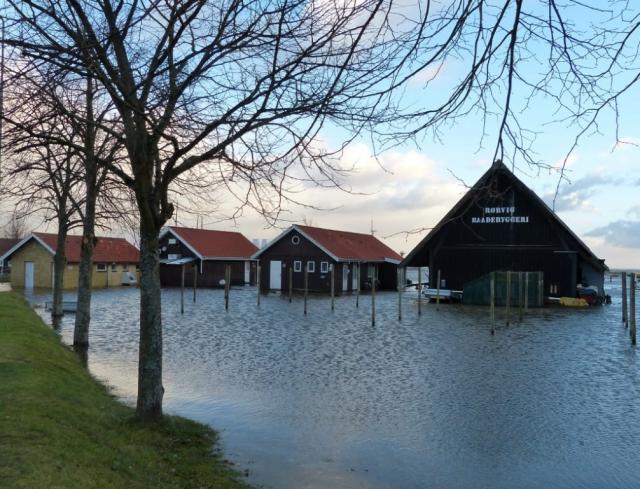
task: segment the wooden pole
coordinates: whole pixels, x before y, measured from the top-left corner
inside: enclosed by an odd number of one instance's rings
[[[230,265],[226,265],[225,274],[225,292],[224,296],[225,300],[225,310],[228,310],[229,306],[229,293],[230,289],[231,273],[231,269]]]
[[[508,326],[510,325],[511,305],[511,271],[507,271],[507,275],[506,296],[506,325]]]
[[[185,267],[183,264],[181,267],[181,314],[184,314],[184,298],[185,278]]]
[[[377,277],[375,265],[374,264],[374,269],[372,275],[371,293],[372,307],[372,327],[375,327],[375,317],[376,313],[375,308],[375,301],[376,281]]]
[[[398,320],[402,322],[402,286],[403,270],[402,268],[398,268],[397,278],[398,284],[397,282],[398,298]]]
[[[544,305],[544,277],[542,272],[538,272],[538,306],[541,307]]]
[[[303,265],[305,266],[304,273],[304,313],[306,316],[307,312],[308,288],[308,262],[307,262]]]
[[[421,303],[422,287],[421,278],[422,280],[421,269],[422,267],[418,267],[418,315],[421,316]]]
[[[193,303],[196,303],[196,299],[197,281],[197,270],[198,268],[197,263],[195,263],[193,269],[194,276],[193,283]]]
[[[437,308],[439,307],[440,299],[440,292],[441,276],[441,272],[439,269],[437,272],[437,287],[436,302]]]
[[[292,302],[293,282],[293,267],[290,266],[289,269],[289,300],[290,304]]]
[[[335,308],[335,268],[334,264],[331,264],[330,276],[331,282],[331,288],[330,286],[331,294],[331,311],[334,312]]]
[[[356,308],[359,308],[360,285],[361,281],[361,265],[359,262],[357,265],[357,277],[356,298]]]
[[[257,292],[257,306],[260,306],[260,298],[261,292],[260,288],[261,284],[260,285],[261,277],[261,267],[258,263],[257,268],[256,282]]]
[[[630,329],[631,344],[634,346],[636,345],[636,277],[634,272],[632,272],[630,278]]]
[[[519,322],[522,322],[523,316],[523,274],[522,272],[518,272],[518,304]]]
[[[621,272],[622,288],[622,321],[626,329],[628,325],[627,306],[627,281],[626,272]]]
[[[495,333],[495,272],[491,272],[490,283],[490,312],[491,330],[491,334],[494,335]]]
[[[524,281],[525,279],[524,288],[524,307],[525,313],[528,309],[528,305],[529,287],[529,272],[525,272],[525,274]]]

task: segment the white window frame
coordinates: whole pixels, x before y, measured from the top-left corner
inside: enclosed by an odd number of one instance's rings
[[[322,261],[320,264],[320,273],[329,273],[330,269],[329,266],[329,262],[325,261]]]
[[[96,263],[96,272],[107,272],[107,270],[108,268],[106,263]]]
[[[302,261],[300,260],[294,260],[293,265],[293,271],[296,272],[301,272],[302,270]]]
[[[308,273],[315,273],[315,261],[307,261],[306,264]]]
[[[179,254],[168,254],[167,257],[168,260],[172,261],[177,260],[181,258],[181,255]]]
[[[111,271],[113,272],[117,272],[117,265],[116,263],[112,263],[111,266]]]
[[[177,243],[177,242],[176,238],[169,238],[168,240],[168,244],[171,245],[173,245]]]

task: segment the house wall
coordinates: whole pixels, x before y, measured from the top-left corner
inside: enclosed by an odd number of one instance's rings
[[[185,265],[185,287],[192,287],[194,279],[194,263],[196,267],[195,271],[197,275],[197,287],[221,287],[221,282],[225,277],[227,264],[231,266],[231,286],[241,286],[245,285],[245,260],[218,260],[212,261],[208,260],[203,262],[202,269],[200,266],[200,259],[196,261]],[[161,264],[160,270],[161,286],[181,287],[182,265],[173,265]],[[253,260],[250,264],[250,284],[255,284],[256,271],[257,265]]]

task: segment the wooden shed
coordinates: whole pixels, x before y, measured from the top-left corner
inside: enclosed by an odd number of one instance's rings
[[[51,288],[53,284],[53,260],[57,245],[57,235],[48,233],[33,233],[17,243],[1,257],[9,260],[11,265],[11,285],[15,288]],[[137,268],[139,260],[139,250],[123,238],[97,237],[93,256],[94,270],[92,274],[92,287],[101,288],[133,284],[137,283]],[[65,242],[65,254],[66,264],[63,283],[63,289],[74,289],[78,287],[80,254],[83,236],[68,235]]]
[[[172,226],[164,228],[161,233],[159,242],[160,250],[160,276],[162,286],[180,286],[182,279],[182,266],[185,270],[185,282],[192,285],[196,273],[197,287],[218,287],[222,286],[228,264],[231,268],[231,285],[254,285],[256,274],[256,261],[252,257],[258,248],[239,232],[234,232]]]
[[[576,296],[578,285],[597,287],[600,295],[604,295],[604,272],[609,269],[568,226],[529,188],[500,161],[496,162],[406,257],[400,266],[408,267],[429,266],[429,286],[436,287],[437,274],[440,270],[442,288],[462,291],[466,285],[494,271],[543,272],[543,291],[546,296]]]
[[[308,290],[315,292],[329,292],[331,288],[331,268],[334,267],[334,289],[336,293],[370,289],[373,277],[377,277],[377,288],[385,291],[397,288],[397,267],[401,260],[401,256],[372,235],[300,225],[293,225],[282,233],[254,255],[261,262],[261,273],[260,282],[262,290],[289,290],[289,278],[291,274],[293,290],[304,290],[304,270],[307,270]]]

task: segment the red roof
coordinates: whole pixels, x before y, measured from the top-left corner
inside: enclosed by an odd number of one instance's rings
[[[199,254],[202,258],[244,258],[249,259],[258,249],[255,245],[248,240],[245,236],[238,232],[234,232],[169,226],[172,233]]]
[[[4,255],[9,250],[20,241],[20,239],[0,238],[0,256]]]
[[[137,263],[139,260],[139,250],[123,238],[101,237],[97,237],[96,245],[94,249],[93,262],[118,263]],[[79,262],[82,239],[82,236],[73,236],[69,235],[66,239],[65,246],[65,253],[67,262]],[[32,233],[42,240],[54,253],[57,247],[57,235],[48,233]]]
[[[376,261],[383,261],[387,259],[401,261],[402,257],[397,253],[379,240],[373,235],[299,225],[293,227],[298,229],[337,258],[341,260]]]

